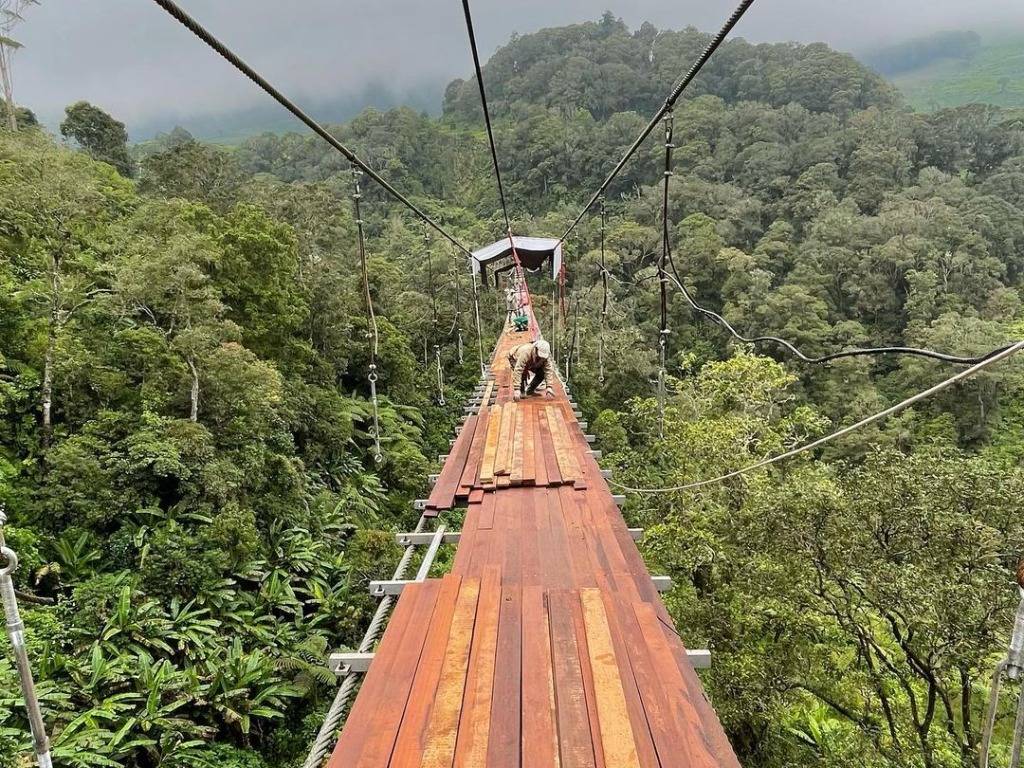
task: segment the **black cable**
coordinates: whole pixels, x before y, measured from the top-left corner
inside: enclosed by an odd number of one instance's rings
[[[742,0],[720,30],[676,85],[664,103],[606,178],[576,218],[561,237],[560,241],[564,241],[577,226],[585,215],[605,191],[661,120],[673,107],[678,98],[704,66],[726,37],[755,0]]]
[[[921,348],[897,346],[868,348],[854,348],[818,357],[810,357],[801,352],[795,345],[784,339],[773,336],[746,337],[736,331],[732,325],[721,315],[700,305],[692,296],[680,280],[669,250],[669,261],[672,270],[671,281],[675,283],[692,309],[726,329],[733,337],[744,343],[755,344],[769,342],[783,346],[804,363],[819,364],[842,358],[890,354],[902,354],[929,358],[957,365],[975,365],[1003,352],[1014,346],[1016,342],[999,347],[979,356],[973,357],[956,356]]]
[[[505,220],[507,233],[512,249],[512,254],[517,266],[519,262],[515,249],[511,223],[509,214],[497,155],[496,146],[485,88],[482,70],[472,19],[469,0],[462,0],[468,36],[473,58],[476,75],[494,171],[499,193],[500,202]]]
[[[471,251],[377,173],[362,160],[340,142],[325,128],[308,115],[247,64],[172,0],[155,0],[153,1],[231,64],[293,115],[345,157],[423,221],[468,255],[472,255]]]

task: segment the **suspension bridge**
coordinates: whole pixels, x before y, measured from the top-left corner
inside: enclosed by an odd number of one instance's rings
[[[366,676],[328,766],[671,766],[735,766],[739,765],[694,670],[707,656],[687,653],[657,592],[667,584],[649,574],[611,492],[564,385],[552,383],[553,398],[534,396],[515,403],[507,352],[539,332],[527,298],[530,329],[517,334],[509,323],[501,336],[463,426],[423,507],[426,518],[438,517],[466,504],[460,532],[438,524],[431,533],[398,534],[399,541],[426,549],[418,578],[371,583],[377,594],[400,594],[392,619],[375,653],[337,655],[337,667],[366,669]],[[424,577],[439,546],[457,544],[452,572],[438,579]]]
[[[889,416],[1023,350],[1024,342],[1011,343],[974,358],[910,347],[854,348],[812,358],[778,336],[743,337],[722,316],[695,302],[671,259],[667,188],[672,172],[672,111],[675,103],[753,3],[742,0],[559,239],[523,238],[513,234],[468,0],[462,3],[507,239],[476,253],[417,206],[172,0],[153,1],[348,160],[353,170],[353,203],[370,349],[367,382],[371,401],[375,461],[383,461],[377,410],[377,333],[364,240],[359,177],[364,174],[469,259],[481,378],[428,498],[416,502],[421,515],[415,530],[395,534],[405,550],[392,579],[369,583],[380,603],[359,647],[329,659],[342,681],[304,768],[475,767],[647,768],[740,766],[695,670],[711,665],[710,652],[686,648],[660,596],[671,580],[648,572],[636,544],[643,531],[628,528],[598,454],[564,380],[547,381],[545,395],[518,400],[507,353],[518,345],[542,336],[520,256],[536,259],[549,249],[565,314],[565,268],[560,248],[590,210],[600,203],[602,326],[608,305],[608,273],[604,259],[606,190],[660,123],[665,127],[661,255],[657,263],[660,292],[658,399],[664,409],[669,288],[673,283],[692,310],[746,344],[772,344],[805,363],[819,364],[850,356],[915,355],[969,368],[889,408],[813,442],[721,476],[674,488],[623,489],[640,493],[673,492],[715,483],[782,461]],[[52,765],[44,720],[34,688],[12,577],[18,558],[4,543],[0,509],[0,589],[39,766]],[[486,262],[507,259],[493,274],[508,273],[525,329],[510,314],[489,360],[484,359],[477,280],[486,286]],[[980,762],[986,768],[1002,680],[1024,678],[1024,570],[1018,576],[1022,597],[1008,653],[995,670]],[[1024,697],[1017,710],[1011,766],[1019,766],[1024,749]],[[449,573],[430,578],[442,546],[456,548]],[[435,346],[438,388],[443,402],[443,369]],[[417,574],[406,578],[418,554]]]

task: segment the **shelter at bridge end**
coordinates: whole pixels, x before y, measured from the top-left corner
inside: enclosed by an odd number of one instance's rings
[[[535,272],[541,269],[547,260],[551,262],[551,273],[553,278],[557,277],[562,265],[562,250],[561,241],[556,238],[513,236],[511,240],[507,237],[474,251],[472,255],[472,266],[474,274],[480,274],[483,284],[487,286],[488,280],[487,273],[489,268],[494,275],[494,284],[497,285],[497,276],[510,270],[514,267],[513,252],[513,245],[523,268],[530,272]]]

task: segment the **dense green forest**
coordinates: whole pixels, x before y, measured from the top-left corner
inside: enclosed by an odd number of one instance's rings
[[[98,108],[71,104],[59,144],[23,113],[19,133],[0,133],[0,478],[32,656],[60,766],[267,768],[300,764],[335,687],[324,658],[335,647],[356,645],[374,607],[365,584],[390,572],[399,554],[390,532],[415,523],[412,507],[459,417],[460,401],[479,373],[466,264],[374,187],[364,184],[371,290],[380,330],[382,463],[373,462],[368,395],[368,328],[362,303],[349,167],[318,139],[304,134],[264,135],[231,149],[199,143],[181,129],[139,148],[127,148],[123,126]],[[626,517],[648,530],[642,546],[652,571],[674,577],[667,603],[688,646],[713,648],[715,666],[701,675],[742,762],[751,768],[799,765],[946,768],[975,765],[987,679],[1005,646],[1016,600],[1011,574],[1024,544],[1024,371],[1011,361],[825,451],[754,476],[694,491],[630,497]],[[752,45],[738,39],[723,46],[675,111],[675,174],[670,181],[669,215],[675,267],[699,301],[723,313],[742,332],[781,334],[815,355],[851,345],[902,342],[976,355],[1024,332],[1024,115],[981,104],[917,115],[883,79],[826,45]],[[553,282],[531,275],[541,319],[592,423],[617,481],[644,488],[709,478],[822,434],[949,376],[949,367],[919,358],[854,359],[819,367],[797,364],[776,348],[736,345],[674,295],[670,309],[670,393],[662,438],[654,394],[662,147],[655,135],[609,191],[607,245],[611,312],[600,323],[599,220],[590,215],[567,244],[567,310],[551,329]],[[558,236],[709,38],[696,30],[629,29],[608,14],[601,20],[514,38],[484,67],[517,232]],[[335,129],[342,140],[466,242],[485,245],[503,231],[474,82],[454,81],[439,119],[407,109],[366,113]],[[7,645],[0,645],[0,768],[27,765],[28,740]],[[484,346],[488,349],[501,319],[494,294],[483,290]],[[432,363],[436,343],[445,362],[447,406],[439,406]],[[997,742],[1004,754],[1012,718],[1002,719]]]

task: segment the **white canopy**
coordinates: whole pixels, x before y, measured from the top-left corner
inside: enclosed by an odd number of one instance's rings
[[[482,273],[482,282],[487,284],[487,267],[504,259],[509,259],[509,265],[492,267],[492,271],[498,272],[511,267],[512,242],[524,268],[533,271],[538,270],[549,257],[552,265],[552,277],[556,278],[561,268],[562,258],[562,243],[556,238],[514,236],[511,243],[507,237],[473,252],[472,265],[474,274]]]

